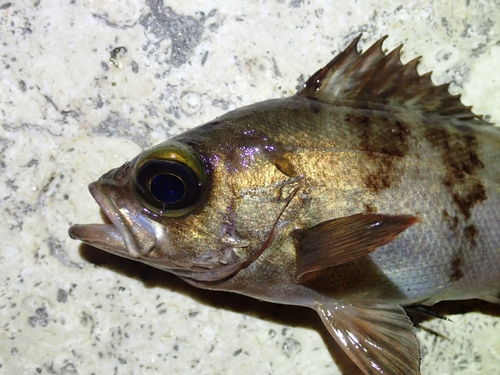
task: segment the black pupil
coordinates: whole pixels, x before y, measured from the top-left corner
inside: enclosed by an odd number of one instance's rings
[[[159,174],[152,179],[151,184],[151,191],[154,196],[160,201],[167,204],[173,204],[177,203],[182,200],[185,195],[186,191],[186,187],[184,183],[178,176],[171,174]]]
[[[187,165],[183,163],[171,160],[152,159],[144,163],[137,172],[135,183],[138,192],[144,200],[153,205],[164,210],[185,208],[190,206],[196,202],[199,196],[200,190],[200,185],[197,177],[194,171]]]

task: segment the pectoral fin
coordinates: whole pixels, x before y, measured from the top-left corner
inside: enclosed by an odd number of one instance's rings
[[[400,305],[385,305],[381,304],[366,307],[347,305],[331,305],[317,304],[316,309],[325,325],[330,333],[351,359],[362,370],[364,374],[371,375],[389,374],[394,375],[419,375],[420,360],[419,345],[415,334],[413,325]]]
[[[330,267],[349,262],[366,255],[395,239],[397,235],[420,220],[416,216],[408,215],[357,214],[356,214],[351,216],[325,221],[313,227],[297,233],[296,237],[299,242],[297,271],[295,277],[296,281],[301,282],[306,274]]]

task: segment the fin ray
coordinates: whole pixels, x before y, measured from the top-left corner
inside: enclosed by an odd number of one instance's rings
[[[335,305],[329,306],[318,304],[316,309],[329,332],[346,353],[366,375],[379,375],[383,374],[402,375],[420,375],[420,358],[419,345],[415,333],[414,327],[403,308],[398,305],[377,304],[372,306]]]
[[[311,76],[304,86],[296,95],[311,97],[326,102],[333,102],[337,100],[348,100],[381,104],[398,109],[414,110],[426,115],[433,115],[445,117],[455,125],[464,124],[489,124],[479,115],[474,114],[469,106],[464,106],[460,100],[460,95],[451,95],[448,90],[448,84],[435,86],[430,78],[431,72],[420,75],[416,69],[421,57],[417,57],[406,64],[401,63],[400,56],[402,45],[397,47],[386,55],[382,50],[382,45],[387,36],[382,37],[363,53],[357,53],[357,45],[361,37],[361,34],[342,52],[337,55],[331,62]]]
[[[299,243],[297,251],[298,258],[297,269],[295,276],[296,282],[302,282],[308,274],[330,267],[349,262],[366,255],[395,239],[400,233],[415,223],[420,221],[417,217],[409,215],[357,214],[350,216],[331,220],[320,223],[311,228],[295,233],[295,237]]]

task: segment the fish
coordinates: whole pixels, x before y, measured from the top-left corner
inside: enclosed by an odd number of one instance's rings
[[[268,100],[239,108],[154,146],[90,184],[88,189],[111,223],[103,224],[75,224],[70,227],[69,236],[99,249],[175,274],[187,283],[203,289],[233,292],[275,303],[313,308],[319,315],[329,333],[364,374],[420,374],[420,352],[414,326],[407,314],[408,309],[428,311],[428,307],[442,300],[480,299],[500,304],[500,131],[448,92],[448,84],[435,85],[428,74],[417,73],[418,57],[403,65],[400,58],[401,45],[387,54],[382,51],[383,37],[362,53],[357,51],[361,34],[329,63],[312,75],[294,96]]]

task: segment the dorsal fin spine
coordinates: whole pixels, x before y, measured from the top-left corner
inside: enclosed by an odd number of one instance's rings
[[[361,37],[361,34],[342,52],[337,55],[331,62],[311,76],[302,89],[296,95],[312,97],[320,101],[333,103],[337,101],[353,101],[382,104],[391,107],[395,111],[407,111],[412,110],[426,116],[445,116],[453,125],[466,124],[488,124],[482,117],[472,113],[471,108],[463,105],[460,101],[460,96],[452,95],[448,92],[449,84],[439,85],[434,85],[431,79],[431,72],[419,75],[416,69],[421,57],[416,58],[405,64],[401,63],[400,56],[403,45],[400,45],[386,55],[382,49],[382,45],[387,36],[382,37],[363,53],[357,52],[357,45]]]

